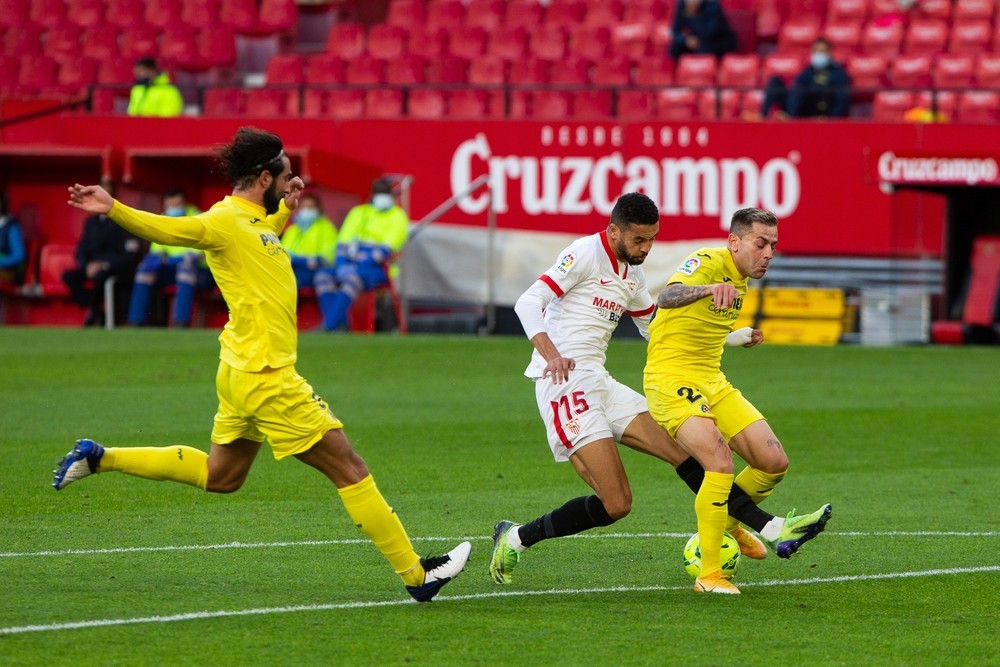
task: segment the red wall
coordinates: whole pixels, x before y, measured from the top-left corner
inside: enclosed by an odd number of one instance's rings
[[[497,187],[500,227],[586,234],[606,223],[609,207],[622,191],[640,189],[655,198],[665,216],[661,240],[719,237],[732,209],[757,204],[775,210],[782,221],[779,250],[794,254],[940,256],[945,205],[939,196],[909,192],[891,196],[880,190],[875,165],[883,153],[1000,159],[1000,129],[995,126],[891,125],[855,122],[743,123],[548,123],[532,121],[423,121],[271,119],[142,119],[65,114],[4,129],[0,153],[28,145],[91,147],[111,146],[111,171],[119,176],[127,148],[209,147],[227,140],[240,125],[255,125],[281,134],[289,147],[313,147],[391,172],[413,174],[412,215],[417,220],[479,174],[492,173]],[[41,226],[49,237],[72,236],[77,216],[64,205],[67,175],[54,168],[47,176],[18,169],[23,162],[6,156],[0,179],[9,186],[13,207],[37,203]],[[446,223],[483,226],[482,201],[474,198],[446,215]],[[224,189],[206,178],[195,202],[206,207]],[[351,181],[358,189],[356,174],[332,169],[322,179]],[[71,180],[95,181],[101,164],[95,160],[92,169],[83,170]]]

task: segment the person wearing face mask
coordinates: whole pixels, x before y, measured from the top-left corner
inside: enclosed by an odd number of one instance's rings
[[[127,319],[130,326],[141,326],[149,321],[150,307],[154,291],[160,291],[169,286],[177,286],[173,311],[173,322],[175,326],[186,327],[190,325],[196,290],[210,290],[214,285],[212,275],[205,262],[204,253],[198,250],[152,243],[149,252],[142,260],[136,272]],[[167,191],[163,198],[164,215],[175,218],[200,214],[198,207],[188,204],[182,191],[175,188]]]
[[[385,286],[398,274],[398,268],[391,262],[402,248],[407,238],[409,221],[407,214],[397,205],[392,190],[392,182],[384,177],[373,182],[370,202],[356,206],[349,211],[339,232],[335,266],[317,271],[314,284],[323,316],[323,329],[334,332],[346,325],[348,308],[361,293]]]
[[[821,37],[812,42],[810,62],[796,77],[789,88],[777,77],[773,77],[768,83],[760,114],[765,119],[772,108],[778,108],[778,118],[847,117],[850,108],[851,82],[846,70],[831,57],[831,43],[825,38]]]
[[[179,116],[183,112],[184,104],[182,96],[177,87],[172,84],[168,74],[157,67],[156,61],[152,58],[141,58],[135,64],[133,70],[135,85],[131,88],[129,105],[126,112],[131,116],[146,116],[169,117]]]
[[[292,218],[292,222],[283,233],[281,238],[282,244],[290,257],[298,288],[312,287],[317,269],[334,266],[338,234],[335,225],[323,214],[320,201],[316,195],[305,194],[300,197],[300,203]]]

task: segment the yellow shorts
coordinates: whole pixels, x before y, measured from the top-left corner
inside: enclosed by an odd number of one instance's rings
[[[258,442],[269,441],[274,456],[277,460],[306,451],[330,430],[343,428],[343,424],[331,412],[327,404],[295,370],[294,366],[250,372],[236,370],[224,362],[220,362],[216,381],[219,403],[211,438],[213,443],[225,445],[242,438]]]
[[[720,372],[714,375],[648,374],[644,376],[644,388],[651,416],[673,436],[687,419],[694,416],[707,417],[713,419],[724,437],[729,441],[753,422],[764,419],[763,415]]]

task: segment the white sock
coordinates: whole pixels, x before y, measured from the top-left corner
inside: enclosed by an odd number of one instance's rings
[[[785,522],[784,518],[776,517],[772,518],[759,533],[766,541],[773,541],[779,537]]]
[[[507,532],[508,543],[514,550],[522,554],[527,548],[521,542],[518,531],[519,526],[515,525]]]

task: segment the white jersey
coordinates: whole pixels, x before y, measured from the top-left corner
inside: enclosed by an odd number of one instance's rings
[[[608,342],[623,315],[631,316],[644,337],[648,339],[648,328],[654,308],[641,267],[618,261],[607,239],[606,231],[577,240],[564,250],[556,264],[540,276],[539,280],[520,297],[515,308],[529,339],[541,331],[546,332],[562,356],[574,359],[578,369],[604,370]],[[536,349],[524,374],[533,380],[541,377],[546,361]]]

